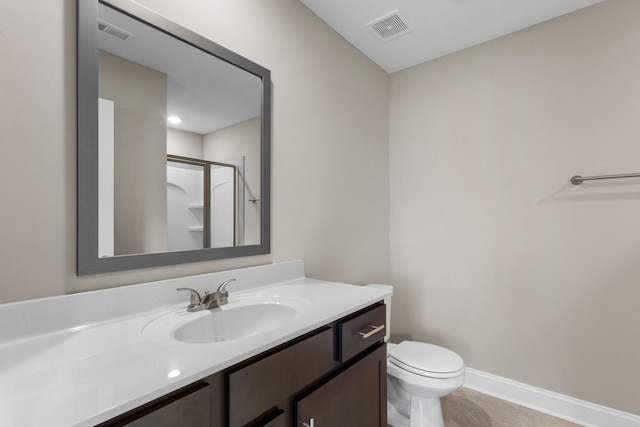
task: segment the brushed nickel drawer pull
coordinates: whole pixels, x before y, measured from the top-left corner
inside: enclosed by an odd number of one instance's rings
[[[304,422],[301,422],[303,427],[314,427],[314,418],[311,418],[308,424]]]
[[[372,325],[368,325],[368,327],[373,329],[368,332],[357,331],[356,334],[360,335],[361,336],[363,340],[368,338],[385,329],[385,325],[383,323],[382,325],[376,326]]]

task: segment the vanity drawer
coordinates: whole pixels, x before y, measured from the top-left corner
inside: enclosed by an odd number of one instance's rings
[[[228,413],[229,427],[238,427],[246,425],[267,412],[285,402],[295,394],[327,373],[334,369],[333,350],[334,334],[331,328],[327,327],[318,333],[257,361],[232,372],[228,374]],[[278,425],[274,419],[274,425]]]
[[[340,362],[344,363],[367,348],[383,339],[386,332],[386,309],[384,303],[370,308],[363,312],[359,312],[352,316],[339,322],[338,327],[338,358]]]
[[[210,405],[212,396],[209,385],[205,383],[199,383],[194,386],[178,393],[143,406],[137,409],[98,426],[99,427],[173,427],[177,426],[186,427],[208,427],[212,426]]]

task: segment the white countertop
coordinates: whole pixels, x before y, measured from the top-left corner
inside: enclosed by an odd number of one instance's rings
[[[108,290],[0,305],[0,322],[3,326],[0,338],[0,427],[49,426],[93,426],[212,374],[383,299],[390,292],[379,289],[304,278],[304,267],[301,261],[203,275]],[[153,339],[143,335],[144,326],[168,313],[186,309],[188,295],[174,291],[179,286],[192,287],[200,291],[215,290],[217,284],[230,277],[236,277],[239,285],[231,284],[228,288],[231,298],[248,294],[269,297],[294,297],[308,302],[307,309],[287,325],[262,334],[226,342],[195,344]]]

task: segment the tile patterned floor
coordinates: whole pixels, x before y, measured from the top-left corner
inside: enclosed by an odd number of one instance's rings
[[[442,399],[442,404],[445,423],[445,427],[581,427],[577,424],[572,423],[508,402],[468,389],[462,388]]]

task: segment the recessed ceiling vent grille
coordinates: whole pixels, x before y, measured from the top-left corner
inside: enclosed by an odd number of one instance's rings
[[[367,24],[366,26],[379,40],[386,41],[393,39],[407,33],[411,30],[399,14],[399,10],[396,10]]]
[[[123,41],[130,41],[137,37],[133,34],[114,25],[109,23],[102,20],[98,20],[98,30],[103,33],[108,35],[119,39]]]

